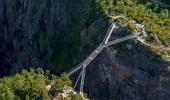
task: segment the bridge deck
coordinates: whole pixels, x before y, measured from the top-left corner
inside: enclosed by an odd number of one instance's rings
[[[141,37],[143,37],[147,36],[144,28],[144,25],[140,24],[133,20],[131,22],[131,20],[128,22],[134,23],[137,27],[141,29],[141,32],[137,33],[134,35],[129,35],[115,40],[108,42],[113,31],[116,27],[116,23],[114,23],[114,20],[112,23],[110,28],[109,28],[105,37],[103,40],[103,42],[93,51],[92,52],[85,60],[76,67],[71,70],[68,74],[69,76],[75,73],[82,68],[82,70],[78,77],[78,78],[74,87],[75,88],[81,76],[80,92],[81,93],[83,93],[83,89],[85,76],[85,72],[86,68],[97,56],[104,48],[112,45],[115,44],[131,39],[135,38],[140,41],[143,42]],[[123,16],[115,16],[117,17],[113,17],[113,19],[121,18],[128,19],[130,18]]]

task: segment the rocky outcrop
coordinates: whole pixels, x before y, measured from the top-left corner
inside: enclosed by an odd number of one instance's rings
[[[130,40],[110,47],[105,49],[99,55],[87,68],[86,78],[85,85],[85,92],[87,92],[91,98],[95,99],[96,100],[167,100],[170,96],[170,91],[169,93],[170,88],[168,88],[170,85],[170,79],[169,77],[170,73],[167,69],[170,64],[170,63],[163,60],[161,56],[158,55],[148,47],[135,40]],[[86,39],[90,33],[102,33],[97,35],[96,37],[100,37],[98,41],[100,41],[104,33],[104,31],[98,31],[102,29],[98,27],[101,27],[106,28],[106,26],[102,26],[105,24],[98,24],[104,22],[100,21],[95,24],[94,24],[87,29],[85,34],[83,30],[84,37],[85,35]],[[116,38],[117,33],[113,33],[112,39]],[[87,38],[84,43],[82,44],[87,45],[89,41]],[[125,33],[123,32],[118,35]],[[90,43],[93,44],[93,42]]]

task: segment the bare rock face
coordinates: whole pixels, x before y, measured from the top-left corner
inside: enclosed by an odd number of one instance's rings
[[[77,41],[72,42],[75,38],[81,35],[81,45],[80,50],[82,58],[79,61],[87,56],[102,40],[106,32],[108,22],[104,21],[97,21],[97,23],[93,23],[89,28],[84,30],[81,34],[76,34],[75,29],[82,30],[81,22],[87,22],[85,21],[80,21],[82,16],[84,15],[84,0],[0,0],[0,76],[8,75],[19,71],[24,68],[28,68],[31,66],[45,66],[49,67],[53,71],[57,71],[57,69],[52,63],[54,58],[58,56],[64,52],[62,51],[68,52],[75,42],[77,43]],[[92,99],[99,100],[168,100],[170,97],[170,75],[168,71],[170,65],[169,62],[163,61],[161,57],[147,47],[133,40],[109,47],[111,49],[104,49],[96,59],[91,63],[87,69],[86,79],[85,84],[85,91]],[[112,39],[118,38],[113,36]]]
[[[149,48],[134,40],[130,40],[104,49],[97,57],[87,68],[86,78],[85,83],[85,92],[89,94],[90,97],[96,100],[167,100],[170,96],[170,77],[169,79],[170,72],[167,70],[170,65],[170,63],[163,60],[161,56],[158,55]],[[83,31],[84,37],[88,38],[89,34],[94,32],[97,33],[98,41],[101,41],[103,37],[102,37],[105,32],[103,31],[97,31],[95,30],[100,30],[102,29],[98,27],[106,28],[107,30],[106,26],[103,26],[103,21],[99,21],[94,24],[87,29]],[[86,45],[89,43],[89,39],[85,39],[82,45]],[[116,33],[113,33],[112,39],[116,38]],[[92,41],[91,43],[93,48],[98,47],[93,45]],[[130,49],[126,46],[129,45],[132,47]]]
[[[71,31],[75,24],[79,19],[80,15],[82,14],[83,4],[83,0],[0,0],[0,76],[2,75],[6,75],[11,74],[11,70],[12,68],[12,72],[17,71],[24,68],[24,66],[43,66],[41,65],[47,64],[49,58],[46,56],[50,56],[49,51],[54,51],[54,47],[57,48],[61,47],[66,40],[68,43],[71,35]],[[50,41],[54,43],[53,46],[48,47],[46,47],[50,45]],[[59,52],[61,50],[57,49],[55,51],[55,52]],[[42,42],[41,44],[41,40],[45,40]],[[51,67],[53,66],[51,65],[47,65]],[[42,36],[43,32],[45,34]],[[48,50],[46,49],[43,48],[48,48]],[[38,34],[41,33],[41,35]],[[38,59],[41,58],[41,60]],[[63,37],[66,36],[68,37]],[[58,41],[60,42],[55,42]]]

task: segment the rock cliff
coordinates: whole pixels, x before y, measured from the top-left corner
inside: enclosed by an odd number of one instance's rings
[[[99,7],[94,6],[94,1],[86,0],[0,0],[0,76],[9,75],[15,73],[31,66],[48,68],[55,73],[59,73],[62,71],[66,71],[80,62],[101,42],[106,32],[109,23],[104,19],[98,20],[99,14]],[[85,92],[92,98],[96,100],[168,100],[170,96],[170,76],[169,69],[170,63],[163,60],[164,59],[150,48],[134,40],[130,40],[110,47],[111,48],[106,49],[91,63],[87,69],[87,74],[85,84]],[[115,33],[111,38],[114,39],[120,36]],[[99,21],[94,22],[95,20]]]
[[[170,82],[168,66],[170,66],[170,63],[163,60],[163,58],[155,52],[149,47],[146,46],[135,40],[128,40],[128,41],[106,48],[99,55],[87,68],[86,78],[85,85],[85,90],[89,95],[90,97],[95,99],[96,100],[168,100],[170,94],[169,90]],[[105,32],[106,31],[100,30],[106,28],[106,24],[102,24],[107,22],[104,21],[104,22],[100,20],[92,25],[81,33],[87,35],[82,35],[85,39],[83,43],[82,42],[82,46],[88,45],[90,33],[100,33],[95,36],[99,39],[95,41],[101,41],[103,37],[102,37]],[[124,34],[124,32],[120,31],[119,32],[121,33],[114,32],[112,38],[114,39],[117,35]],[[95,43],[91,41],[91,48],[93,48],[93,43]],[[128,30],[123,30],[126,31]]]
[[[0,75],[8,75],[12,73],[20,70],[29,66],[51,66],[48,68],[55,68],[48,59],[58,59],[54,57],[57,57],[66,48],[71,48],[72,42],[77,35],[73,33],[77,26],[76,25],[80,26],[79,21],[83,13],[83,6],[84,0],[1,0],[0,3],[0,67]]]

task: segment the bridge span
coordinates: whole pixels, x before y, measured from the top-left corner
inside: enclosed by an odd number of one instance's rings
[[[80,80],[80,93],[83,93],[83,89],[85,76],[87,66],[92,62],[103,49],[110,46],[115,44],[120,43],[127,40],[134,39],[136,38],[138,41],[143,42],[143,39],[142,38],[147,36],[145,30],[144,25],[141,24],[136,22],[137,21],[131,20],[127,17],[123,16],[115,16],[114,18],[113,16],[113,21],[104,38],[101,44],[94,50],[92,52],[86,59],[77,66],[71,70],[68,74],[70,76],[75,73],[81,69],[82,69],[80,73],[74,86],[74,90],[75,89],[79,81]],[[117,18],[123,18],[129,20],[129,22],[130,22],[136,25],[136,27],[140,28],[141,31],[134,34],[129,35],[115,40],[109,42],[109,40],[113,31],[117,26],[115,25],[118,23],[114,22],[115,19],[119,19]],[[81,81],[80,79],[81,78]]]

